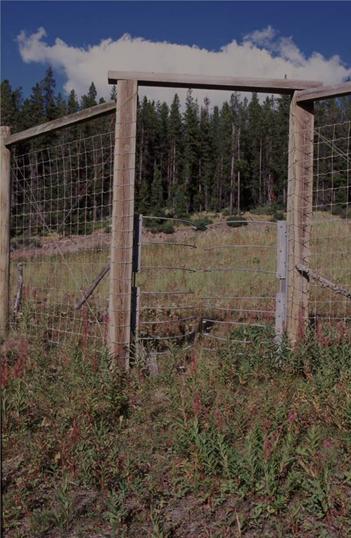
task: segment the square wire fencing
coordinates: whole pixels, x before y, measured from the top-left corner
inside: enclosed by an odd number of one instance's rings
[[[322,340],[346,339],[351,340],[351,149],[351,121],[345,121],[340,123],[316,126],[314,141],[313,210],[311,233],[311,257],[309,278],[311,283],[310,298],[310,323]]]
[[[201,341],[203,349],[214,351],[231,335],[232,340],[246,344],[257,338],[273,338],[278,284],[276,275],[277,223],[269,220],[239,217],[233,220],[222,218],[199,229],[190,221],[148,215],[142,217],[143,229],[141,236],[141,260],[137,282],[139,289],[139,303],[138,344],[147,349],[151,348],[158,353],[166,353],[175,346],[190,347],[196,341]],[[165,239],[159,234],[152,233],[152,222],[165,221],[177,226],[176,232]]]
[[[34,142],[31,149],[25,153],[15,146],[11,148],[11,174],[12,190],[11,194],[10,287],[10,325],[12,330],[29,332],[42,335],[47,342],[60,342],[73,337],[79,342],[89,341],[98,344],[106,338],[107,324],[108,282],[102,282],[97,293],[85,301],[85,295],[107,263],[110,255],[110,230],[112,206],[112,191],[114,131],[77,137],[60,136],[62,142],[46,147]]]

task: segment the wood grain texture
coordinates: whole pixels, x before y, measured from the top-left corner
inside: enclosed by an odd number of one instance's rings
[[[108,83],[115,84],[120,80],[137,80],[139,86],[154,86],[161,87],[205,89],[212,90],[246,91],[263,92],[283,94],[290,94],[297,90],[322,86],[320,82],[316,81],[293,80],[283,79],[268,79],[237,77],[184,74],[175,74],[150,72],[148,73],[132,71],[108,71]]]
[[[351,82],[347,82],[342,84],[330,86],[323,86],[316,88],[300,91],[296,94],[296,101],[299,103],[305,103],[313,101],[318,101],[324,99],[346,96],[351,94]]]
[[[287,319],[287,335],[293,348],[304,338],[308,322],[309,283],[296,268],[299,264],[308,265],[310,257],[310,237],[312,213],[313,173],[313,147],[314,117],[313,104],[300,105],[296,102],[296,93],[292,99],[290,109],[289,140],[288,189],[288,204],[287,211],[288,233],[288,262]]]
[[[133,238],[134,212],[135,155],[136,149],[137,92],[137,82],[133,80],[120,80],[117,85],[117,107],[114,160],[112,226],[110,284],[109,309],[109,348],[111,353],[115,358],[119,367],[128,369],[131,334],[131,302],[132,280]]]
[[[95,118],[103,116],[114,111],[116,107],[115,101],[112,101],[100,104],[69,115],[67,115],[49,122],[44,123],[9,136],[5,140],[5,145],[8,146],[15,143],[36,137],[48,132],[61,129],[77,123],[82,123]]]
[[[4,142],[10,133],[10,128],[3,125],[0,129],[0,159],[1,163],[0,180],[0,339],[4,339],[8,336],[9,314],[9,260],[10,250],[9,248],[10,228],[10,152],[6,147]]]

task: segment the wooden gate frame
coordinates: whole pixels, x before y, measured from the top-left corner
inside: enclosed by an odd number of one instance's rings
[[[108,76],[109,83],[117,84],[117,103],[110,101],[11,135],[8,127],[1,127],[0,145],[1,161],[0,194],[0,339],[7,338],[9,315],[9,259],[10,153],[11,145],[50,132],[116,111],[116,124],[113,173],[113,194],[109,312],[109,349],[121,368],[129,368],[132,279],[136,134],[137,95],[139,86],[183,88],[287,94],[291,96],[289,135],[288,206],[288,231],[287,320],[285,329],[293,347],[304,336],[308,315],[308,284],[296,267],[302,264],[307,266],[309,257],[309,242],[312,208],[313,160],[313,103],[317,100],[351,94],[351,83],[325,87],[320,82],[283,79],[270,79],[152,73],[125,71],[109,71]]]

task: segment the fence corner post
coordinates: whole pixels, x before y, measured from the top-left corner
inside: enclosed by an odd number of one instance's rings
[[[5,144],[5,140],[10,134],[10,128],[7,126],[0,126],[0,159],[1,163],[0,180],[0,340],[4,339],[8,336],[9,320],[9,296],[10,238],[10,151]]]
[[[133,257],[134,192],[135,180],[136,125],[137,117],[137,90],[138,84],[136,80],[118,80],[117,87],[116,120],[113,175],[113,194],[110,275],[109,308],[109,324],[108,339],[109,351],[121,369],[128,369],[131,338],[132,267]]]
[[[290,345],[294,348],[304,339],[308,322],[309,308],[309,281],[296,269],[299,264],[309,265],[310,257],[310,236],[312,217],[313,176],[314,109],[313,103],[297,103],[295,91],[290,105],[289,138],[288,187],[287,220],[288,226],[288,278],[287,301],[287,334]]]

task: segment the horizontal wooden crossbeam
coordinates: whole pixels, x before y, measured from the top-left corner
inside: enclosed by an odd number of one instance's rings
[[[336,97],[340,97],[344,96],[351,95],[351,82],[346,82],[346,83],[330,86],[321,86],[317,88],[309,89],[298,92],[296,96],[296,101],[299,103],[317,101],[324,99]]]
[[[115,101],[111,101],[93,106],[72,114],[64,116],[59,118],[33,127],[9,136],[5,140],[5,145],[7,146],[32,138],[36,137],[48,132],[61,129],[71,125],[87,121],[97,117],[103,116],[113,111],[116,109],[116,105]]]
[[[315,81],[296,80],[282,79],[269,79],[221,76],[198,75],[188,74],[178,74],[147,72],[122,71],[108,71],[108,82],[114,84],[119,80],[137,80],[139,86],[147,86],[200,89],[212,90],[245,91],[284,94],[290,94],[297,90],[319,87],[322,83]]]

